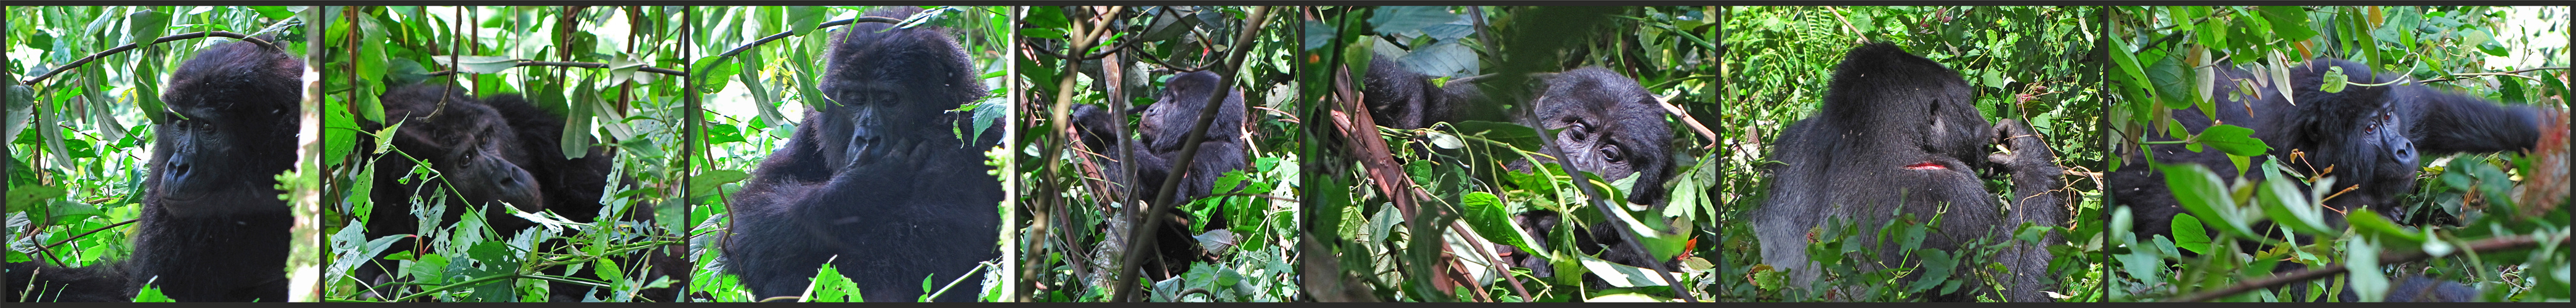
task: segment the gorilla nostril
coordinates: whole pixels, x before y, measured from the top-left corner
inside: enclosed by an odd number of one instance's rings
[[[186,156],[172,156],[167,164],[168,172],[167,177],[171,180],[177,180],[184,179],[190,172],[193,165]]]

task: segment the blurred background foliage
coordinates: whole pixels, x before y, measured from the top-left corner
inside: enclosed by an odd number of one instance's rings
[[[679,76],[651,72],[647,68],[682,70],[686,61],[677,44],[687,30],[680,7],[566,7],[544,6],[474,7],[369,6],[328,8],[328,62],[322,65],[325,102],[326,227],[332,259],[325,273],[325,301],[548,301],[548,288],[595,287],[582,301],[634,301],[638,289],[671,287],[673,280],[643,281],[646,264],[619,264],[610,258],[657,246],[683,244],[688,221],[677,194],[684,176],[674,163],[682,152],[681,131],[688,108]],[[593,224],[553,224],[526,230],[493,230],[473,214],[463,221],[445,222],[423,207],[444,207],[440,199],[420,198],[409,204],[373,204],[368,190],[397,183],[371,183],[376,172],[398,172],[415,181],[441,179],[432,169],[374,170],[374,161],[424,156],[358,142],[358,135],[392,136],[400,127],[366,131],[358,123],[385,123],[389,118],[377,98],[391,88],[420,83],[451,85],[470,90],[476,98],[515,93],[566,122],[562,146],[577,154],[592,146],[609,146],[614,165],[601,201],[606,206]],[[429,226],[416,234],[364,238],[369,212],[407,208]],[[396,267],[385,271],[418,289],[379,290],[374,294],[352,274],[369,258],[385,251],[395,251]],[[400,236],[421,238],[422,247],[390,247]],[[591,67],[536,66],[527,61],[582,62]],[[636,212],[654,212],[654,222],[622,219]],[[562,276],[580,272],[596,274],[599,280]],[[557,239],[570,245],[540,245]]]
[[[7,10],[6,50],[7,110],[5,130],[7,153],[7,263],[37,261],[67,267],[89,266],[123,259],[131,254],[132,223],[141,207],[142,187],[161,115],[151,111],[163,108],[160,99],[169,72],[207,47],[240,39],[214,36],[151,44],[156,38],[207,31],[221,31],[253,36],[274,35],[273,44],[300,58],[307,58],[306,26],[296,15],[309,7],[259,6],[9,6]],[[70,67],[72,63],[105,51],[139,42],[140,48],[110,54]],[[138,301],[169,301],[147,295]]]
[[[2271,276],[2274,265],[2285,261],[2313,268],[2357,264],[2351,278],[2299,281],[2315,291],[2352,289],[2366,297],[2388,291],[2389,276],[2419,274],[2466,283],[2483,290],[2480,301],[2568,301],[2569,296],[2566,123],[2569,11],[2567,7],[2372,7],[2117,7],[2110,12],[2112,66],[2105,71],[2119,103],[2111,109],[2108,134],[2117,138],[2112,147],[2138,148],[2144,135],[2190,135],[2167,122],[2173,110],[2211,102],[2200,94],[2225,86],[2195,77],[2229,65],[2259,72],[2285,69],[2313,58],[2339,58],[2367,64],[2380,74],[2406,74],[2407,80],[2445,91],[2457,91],[2503,103],[2553,106],[2561,122],[2543,128],[2545,137],[2536,151],[2463,155],[2422,160],[2415,191],[2401,195],[2397,213],[2346,213],[2350,226],[2292,228],[2297,236],[2315,236],[2314,245],[2296,245],[2274,240],[2252,252],[2225,243],[2267,235],[2195,232],[2206,226],[2246,226],[2276,219],[2267,215],[2217,215],[2200,209],[2243,209],[2279,213],[2320,205],[2300,191],[2276,194],[2304,202],[2253,202],[2250,198],[2275,198],[2275,193],[2183,202],[2192,212],[2175,220],[2175,238],[2128,235],[2128,210],[2114,210],[2111,253],[2118,260],[2108,288],[2114,301],[2166,300]],[[2219,296],[2222,301],[2306,301],[2319,293],[2293,293],[2286,289]],[[2537,242],[2528,247],[2493,251],[2471,251],[2472,243],[2515,240]],[[2382,256],[2422,252],[2436,257],[2424,262],[2377,264]],[[2241,187],[2225,183],[2186,181],[2214,187]],[[2264,164],[2263,170],[2283,169],[2276,164]],[[2186,258],[2179,249],[2199,253]],[[2193,136],[2204,141],[2224,138]]]
[[[1176,208],[1194,218],[1185,227],[1207,253],[1188,264],[1166,264],[1171,272],[1138,274],[1136,290],[1144,302],[1273,302],[1294,299],[1300,291],[1294,266],[1301,143],[1296,139],[1302,120],[1292,112],[1308,105],[1299,100],[1294,72],[1298,28],[1288,26],[1288,7],[1271,7],[1264,16],[1254,16],[1255,7],[1209,6],[1068,7],[1031,6],[1016,24],[1020,32],[1017,76],[1022,87],[1018,103],[1020,134],[1012,142],[1023,146],[1017,154],[1019,217],[1010,218],[1029,223],[1017,232],[1022,300],[1038,302],[1111,302],[1119,259],[1127,250],[1129,200],[1146,200],[1154,196],[1122,196],[1126,188],[1102,179],[1096,172],[1122,172],[1096,164],[1063,131],[1071,128],[1055,120],[1073,104],[1092,104],[1116,114],[1119,125],[1127,125],[1136,111],[1151,105],[1173,75],[1200,69],[1234,72],[1234,88],[1242,91],[1249,121],[1243,126],[1249,169],[1219,175],[1213,186],[1217,191],[1242,190],[1193,200]],[[1247,46],[1233,46],[1252,19],[1268,18]],[[1222,69],[1228,56],[1242,52],[1241,66]],[[1225,225],[1210,224],[1215,213],[1226,215]],[[1111,149],[1087,149],[1091,153],[1116,153]]]
[[[695,267],[686,301],[742,302],[762,300],[737,283],[734,276],[725,272],[720,242],[730,225],[726,199],[760,162],[788,140],[806,110],[827,100],[816,84],[824,73],[831,32],[842,27],[819,25],[857,18],[879,6],[702,6],[691,8],[697,30],[684,46],[697,96],[702,94],[700,132],[689,147],[699,148],[689,159],[689,203],[693,205],[685,221],[693,226],[686,237]],[[974,127],[986,134],[1005,117],[1004,75],[1009,7],[925,6],[928,10],[914,16],[893,16],[917,27],[939,27],[950,33],[979,71],[991,95],[951,111],[974,114]],[[858,289],[836,271],[820,270],[811,294],[793,300],[800,302],[858,301]],[[945,279],[925,286],[932,292],[976,292],[983,301],[1001,301],[1002,267],[993,266],[982,272],[984,285],[951,286]],[[1009,158],[999,152],[989,152],[989,164]],[[770,36],[782,36],[775,41],[757,42]]]
[[[1772,175],[1761,172],[1782,129],[1813,114],[1821,102],[1831,76],[1847,51],[1866,42],[1889,42],[1959,72],[1971,86],[1978,110],[1991,122],[2006,119],[2022,120],[2046,138],[2060,166],[2067,169],[2066,187],[2080,192],[2063,230],[2069,243],[2048,243],[2054,256],[2049,271],[2056,274],[2062,302],[2100,301],[2103,212],[2099,176],[2104,160],[2101,125],[2105,99],[2098,70],[2106,65],[2097,52],[2101,28],[2099,7],[1937,6],[1842,7],[1731,7],[1726,21],[1725,92],[1727,102],[1712,120],[1726,141],[1719,200],[1727,205],[1721,221],[1744,222],[1750,210],[1761,205]],[[1749,223],[1729,223],[1723,227],[1727,279],[1721,290],[1730,301],[1823,301],[1824,292],[1797,292],[1761,263],[1760,246]],[[1854,286],[1883,292],[1836,295],[1835,301],[1907,301],[1915,292],[1885,288],[1910,269],[1890,268],[1868,273],[1828,273],[1819,290]],[[2011,183],[1997,178],[1986,180],[1988,191],[2009,192]],[[1895,259],[1900,256],[1876,256],[1843,260]],[[1845,253],[1871,255],[1873,248]],[[1846,239],[1819,239],[1828,243]]]
[[[1306,280],[1334,280],[1341,290],[1309,290],[1313,300],[1439,302],[1708,301],[1719,276],[1706,258],[1714,253],[1716,203],[1706,196],[1714,184],[1717,160],[1709,132],[1693,119],[1717,118],[1717,7],[1391,7],[1302,7],[1305,60],[1300,69],[1308,84],[1304,96],[1324,100],[1308,111],[1318,175],[1307,177],[1310,193],[1307,253],[1328,253],[1326,257],[1306,259]],[[1564,169],[1551,163],[1528,169],[1520,160],[1542,156],[1538,131],[1514,122],[1468,121],[1408,130],[1379,127],[1354,133],[1331,127],[1358,104],[1359,81],[1374,56],[1384,56],[1441,82],[1474,76],[1486,77],[1476,85],[1505,104],[1506,113],[1526,113],[1527,76],[1596,65],[1636,80],[1658,101],[1689,116],[1667,115],[1673,134],[1671,160],[1676,175],[1669,183],[1632,183],[1633,179],[1594,179],[1603,195],[1587,196]],[[1578,227],[1598,229],[1625,225],[1656,259],[1678,260],[1660,276],[1655,270],[1605,261],[1574,248]],[[1617,217],[1605,217],[1593,204],[1626,204],[1626,190],[1633,185],[1668,185],[1671,194],[1661,208],[1616,208]],[[1542,210],[1563,213],[1552,232],[1531,235],[1521,229],[1520,215]],[[1503,261],[1502,246],[1548,258],[1548,277]],[[1384,187],[1399,197],[1427,193],[1429,200],[1391,200]],[[1378,138],[1384,148],[1367,148],[1351,138]],[[1372,172],[1391,172],[1402,178],[1375,177]]]

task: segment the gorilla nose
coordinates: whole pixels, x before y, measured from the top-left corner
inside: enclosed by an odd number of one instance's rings
[[[173,184],[183,183],[191,172],[193,165],[192,160],[189,155],[174,155],[169,158],[167,162],[164,180]]]
[[[2411,165],[2418,161],[2417,152],[2415,147],[2410,141],[2403,139],[2399,139],[2391,144],[2394,144],[2391,154],[2392,159]]]

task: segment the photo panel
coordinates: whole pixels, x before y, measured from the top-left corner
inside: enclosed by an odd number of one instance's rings
[[[1319,107],[1305,111],[1310,154],[1299,251],[1305,290],[1314,301],[1519,302],[1621,301],[1717,302],[1720,282],[1734,280],[1716,271],[1719,209],[1711,194],[1720,165],[1712,123],[1718,109],[1718,8],[1702,6],[1638,7],[1364,6],[1300,8],[1306,28],[1302,78]]]
[[[2100,7],[1962,6],[1868,7],[1731,6],[1725,24],[1726,105],[1718,118],[1729,150],[1721,191],[1724,215],[1724,297],[1744,301],[2102,302],[2104,212],[2100,175],[2105,158],[2101,129],[2107,98],[2101,87]]]
[[[313,301],[315,269],[321,264],[315,202],[319,174],[329,172],[313,164],[324,146],[313,138],[321,118],[312,77],[326,43],[319,27],[307,27],[320,11],[312,7],[180,6],[7,6],[7,96],[6,152],[8,240],[6,302],[159,302],[182,301],[261,302]]]
[[[679,46],[688,30],[677,7],[429,6],[324,7],[332,62],[320,71],[335,111],[327,115],[324,141],[334,146],[325,159],[324,228],[328,241],[320,301],[383,302],[676,302],[690,279],[688,211],[678,194],[688,179],[675,164],[684,150],[686,60]]]
[[[2569,7],[2463,7],[2197,7],[2110,7],[2110,93],[2116,97],[2107,126],[2113,165],[2106,175],[2111,190],[2113,271],[2103,275],[2113,301],[2355,302],[2567,301],[2568,272],[2568,127]]]
[[[1005,97],[1010,7],[944,6],[829,7],[817,6],[702,6],[689,8],[697,18],[692,88],[703,96],[703,155],[689,158],[699,169],[690,181],[694,229],[688,251],[695,264],[683,301],[732,302],[924,302],[1013,301],[1010,295],[1004,183],[1011,151],[1003,150],[1010,120]]]
[[[1297,7],[1193,6],[1028,7],[1018,21],[1017,69],[1020,136],[1018,210],[1025,229],[1018,229],[1021,302],[1157,301],[1162,302],[1281,302],[1300,298],[1296,256],[1300,163],[1305,146],[1299,134],[1305,102],[1299,92]]]

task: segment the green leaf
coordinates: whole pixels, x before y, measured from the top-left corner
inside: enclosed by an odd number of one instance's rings
[[[1918,270],[1922,271],[1922,276],[1905,287],[1910,292],[1923,292],[1940,285],[1951,277],[1951,273],[1957,266],[1957,261],[1949,252],[1936,249],[1920,249],[1913,253],[1923,259]]]
[[[2293,43],[2306,40],[2317,35],[2316,31],[2309,26],[2309,17],[2303,8],[2292,6],[2266,6],[2259,9],[2263,18],[2270,23],[2271,29],[2275,35],[2279,38]]]
[[[2379,267],[2378,249],[2375,241],[2365,238],[2357,240],[2344,240],[2346,256],[2344,265],[2348,271],[2349,288],[2360,297],[2361,302],[2381,302],[2385,299],[2390,288],[2389,280]]]
[[[1474,191],[1462,196],[1463,217],[1476,232],[1488,240],[1513,246],[1525,252],[1536,254],[1545,254],[1542,250],[1534,249],[1523,237],[1498,197],[1488,192]]]
[[[440,65],[454,68],[461,73],[480,74],[487,74],[498,73],[517,66],[517,62],[514,58],[502,56],[432,56],[432,60]]]
[[[2320,90],[2329,93],[2339,93],[2348,86],[2349,76],[2345,75],[2341,66],[2333,66],[2328,68],[2327,72],[2321,78]]]
[[[2264,155],[2271,148],[2262,140],[2251,136],[2255,131],[2249,128],[2228,124],[2222,124],[2210,127],[2202,131],[2195,140],[2199,144],[2206,144],[2228,154],[2246,156]]]
[[[2171,232],[2175,237],[2176,247],[2198,254],[2208,254],[2212,239],[2206,234],[2206,229],[2198,219],[2188,214],[2176,214],[2171,222]]]

